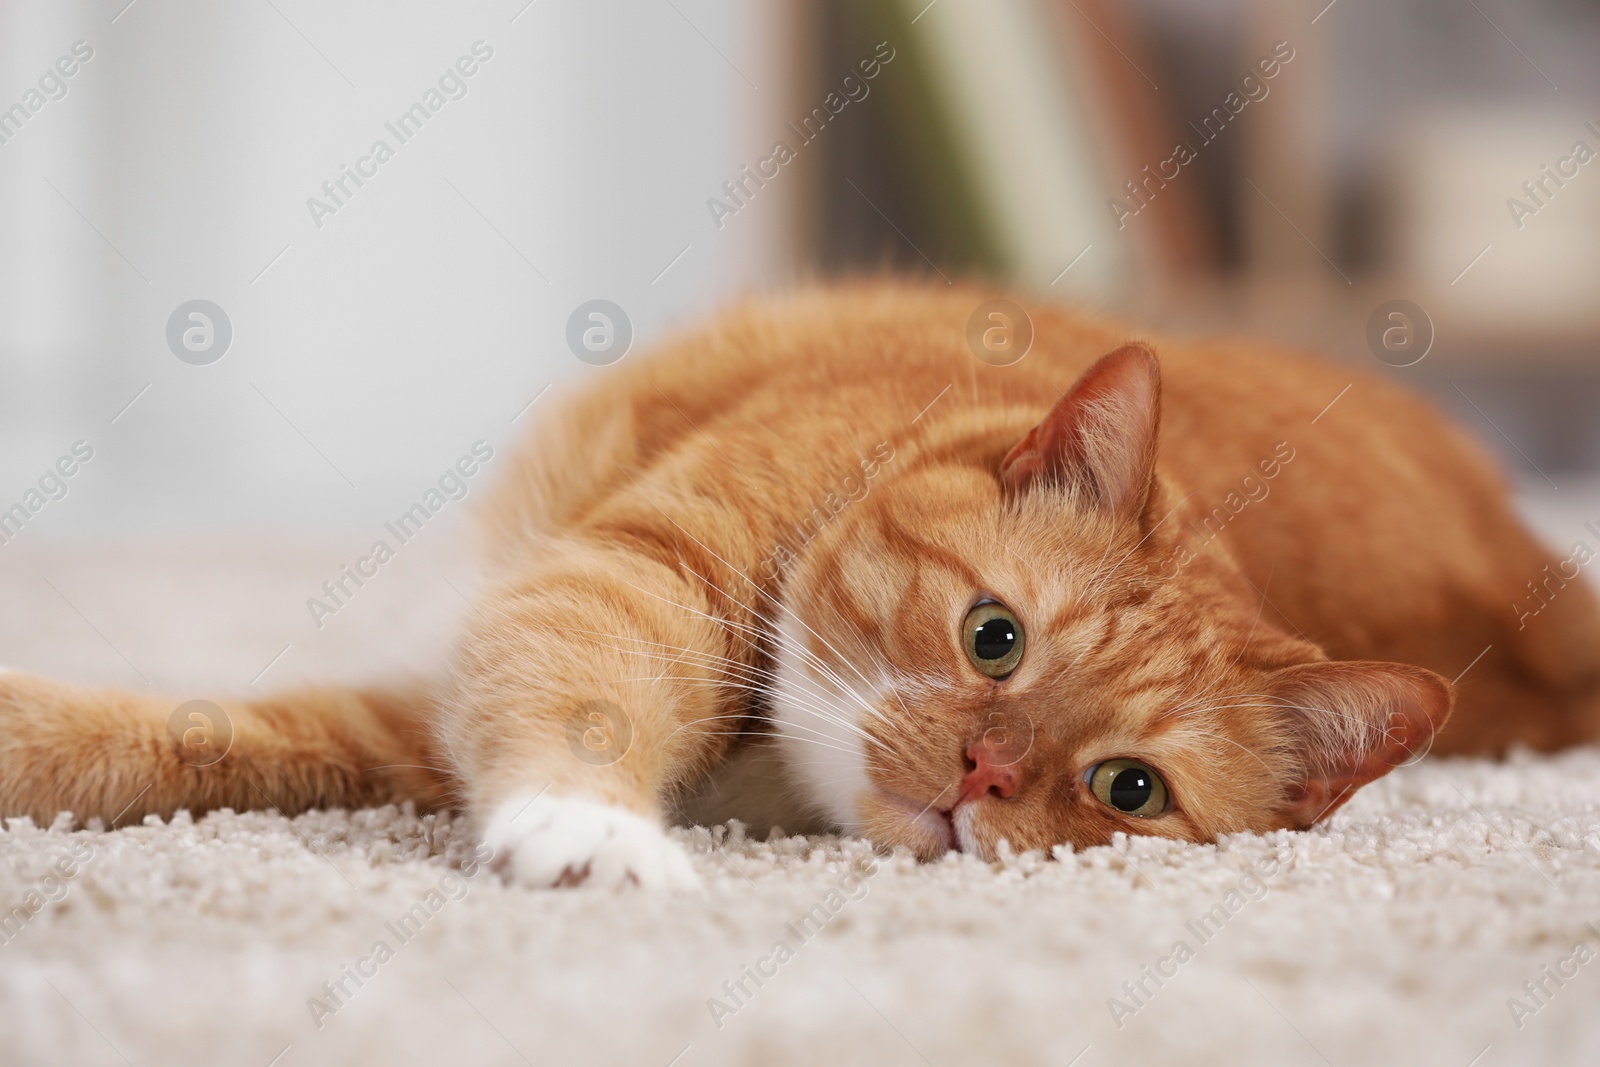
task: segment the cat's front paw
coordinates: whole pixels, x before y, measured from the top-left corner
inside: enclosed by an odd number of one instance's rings
[[[580,798],[542,795],[533,799],[515,798],[500,805],[485,828],[484,839],[494,853],[493,865],[516,883],[537,888],[576,886],[619,888],[635,885],[648,889],[698,888],[700,882],[686,851],[649,820],[617,806]]]

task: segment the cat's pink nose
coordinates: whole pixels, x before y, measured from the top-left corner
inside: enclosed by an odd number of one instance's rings
[[[966,754],[970,767],[960,783],[957,805],[991,794],[1004,798],[1013,797],[1017,791],[1019,778],[1016,763],[1002,746],[993,746],[984,739],[967,746]]]

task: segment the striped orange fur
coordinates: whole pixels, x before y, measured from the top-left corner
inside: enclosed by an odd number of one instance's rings
[[[835,825],[920,854],[1103,844],[1117,830],[1203,840],[1232,831],[1308,826],[1391,766],[1431,752],[1499,753],[1515,741],[1550,750],[1600,733],[1600,609],[1587,589],[1572,587],[1522,630],[1511,606],[1552,557],[1519,526],[1491,464],[1427,405],[1379,378],[1251,342],[1140,340],[1123,325],[1035,305],[1033,351],[1012,367],[987,366],[966,347],[966,319],[989,291],[880,282],[818,289],[745,305],[574,393],[516,451],[484,516],[492,579],[461,636],[450,678],[406,696],[317,692],[228,707],[238,734],[227,759],[197,771],[164,729],[170,702],[0,674],[0,814],[111,816],[148,782],[124,819],[182,808],[456,802],[475,814],[507,871],[530,884],[689,881],[676,846],[658,832],[669,810],[746,748],[766,746],[800,802]],[[969,608],[992,600],[1011,612],[1026,638],[1016,668],[1000,681],[979,672],[961,636]],[[1131,816],[1096,795],[1095,768],[1134,759],[1164,782],[1170,798],[1162,811]]]

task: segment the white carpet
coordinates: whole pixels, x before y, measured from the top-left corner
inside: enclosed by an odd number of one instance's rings
[[[290,823],[269,813],[219,814],[103,833],[11,825],[0,836],[0,908],[40,904],[29,919],[0,928],[0,1065],[19,1064],[624,1064],[1080,1064],[1579,1064],[1600,1063],[1600,751],[1581,750],[1550,759],[1424,762],[1366,790],[1322,829],[1195,847],[1143,838],[1050,861],[1032,854],[993,867],[958,855],[926,867],[898,857],[876,859],[863,843],[825,838],[748,841],[737,831],[682,830],[708,887],[703,897],[524,891],[455,870],[473,846],[466,826],[389,810],[308,814]],[[0,661],[88,682],[155,687],[181,697],[241,691],[288,645],[256,688],[307,678],[356,679],[421,664],[461,607],[472,578],[442,536],[402,557],[319,633],[302,603],[351,554],[347,543],[223,539],[214,545],[55,545],[19,540],[0,549]],[[771,977],[733,998],[723,988],[759,964]],[[1176,974],[1130,997],[1147,964]],[[72,878],[51,879],[51,864],[74,857]],[[1567,517],[1553,516],[1551,539],[1567,541]],[[1543,979],[1551,996],[1529,997],[1523,983]],[[344,969],[359,965],[372,974],[358,987]],[[343,979],[347,992],[330,999],[322,984]],[[1563,987],[1543,977],[1569,961]],[[1194,952],[1180,964],[1171,954],[1178,940]],[[371,960],[380,939],[393,958]]]

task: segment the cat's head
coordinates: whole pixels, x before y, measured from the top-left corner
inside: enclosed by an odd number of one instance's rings
[[[1424,752],[1451,709],[1452,687],[1432,672],[1406,664],[1330,662],[1317,647],[1264,619],[1264,598],[1217,543],[1181,569],[1172,565],[1187,501],[1156,472],[1160,395],[1159,365],[1148,348],[1130,344],[1101,359],[1007,452],[973,458],[984,427],[954,427],[948,443],[921,446],[818,534],[786,578],[773,706],[787,762],[806,798],[847,829],[930,858],[954,847],[992,857],[1002,837],[1014,850],[1104,844],[1118,831],[1204,841],[1226,832],[1309,826],[1341,804],[1356,788]]]

